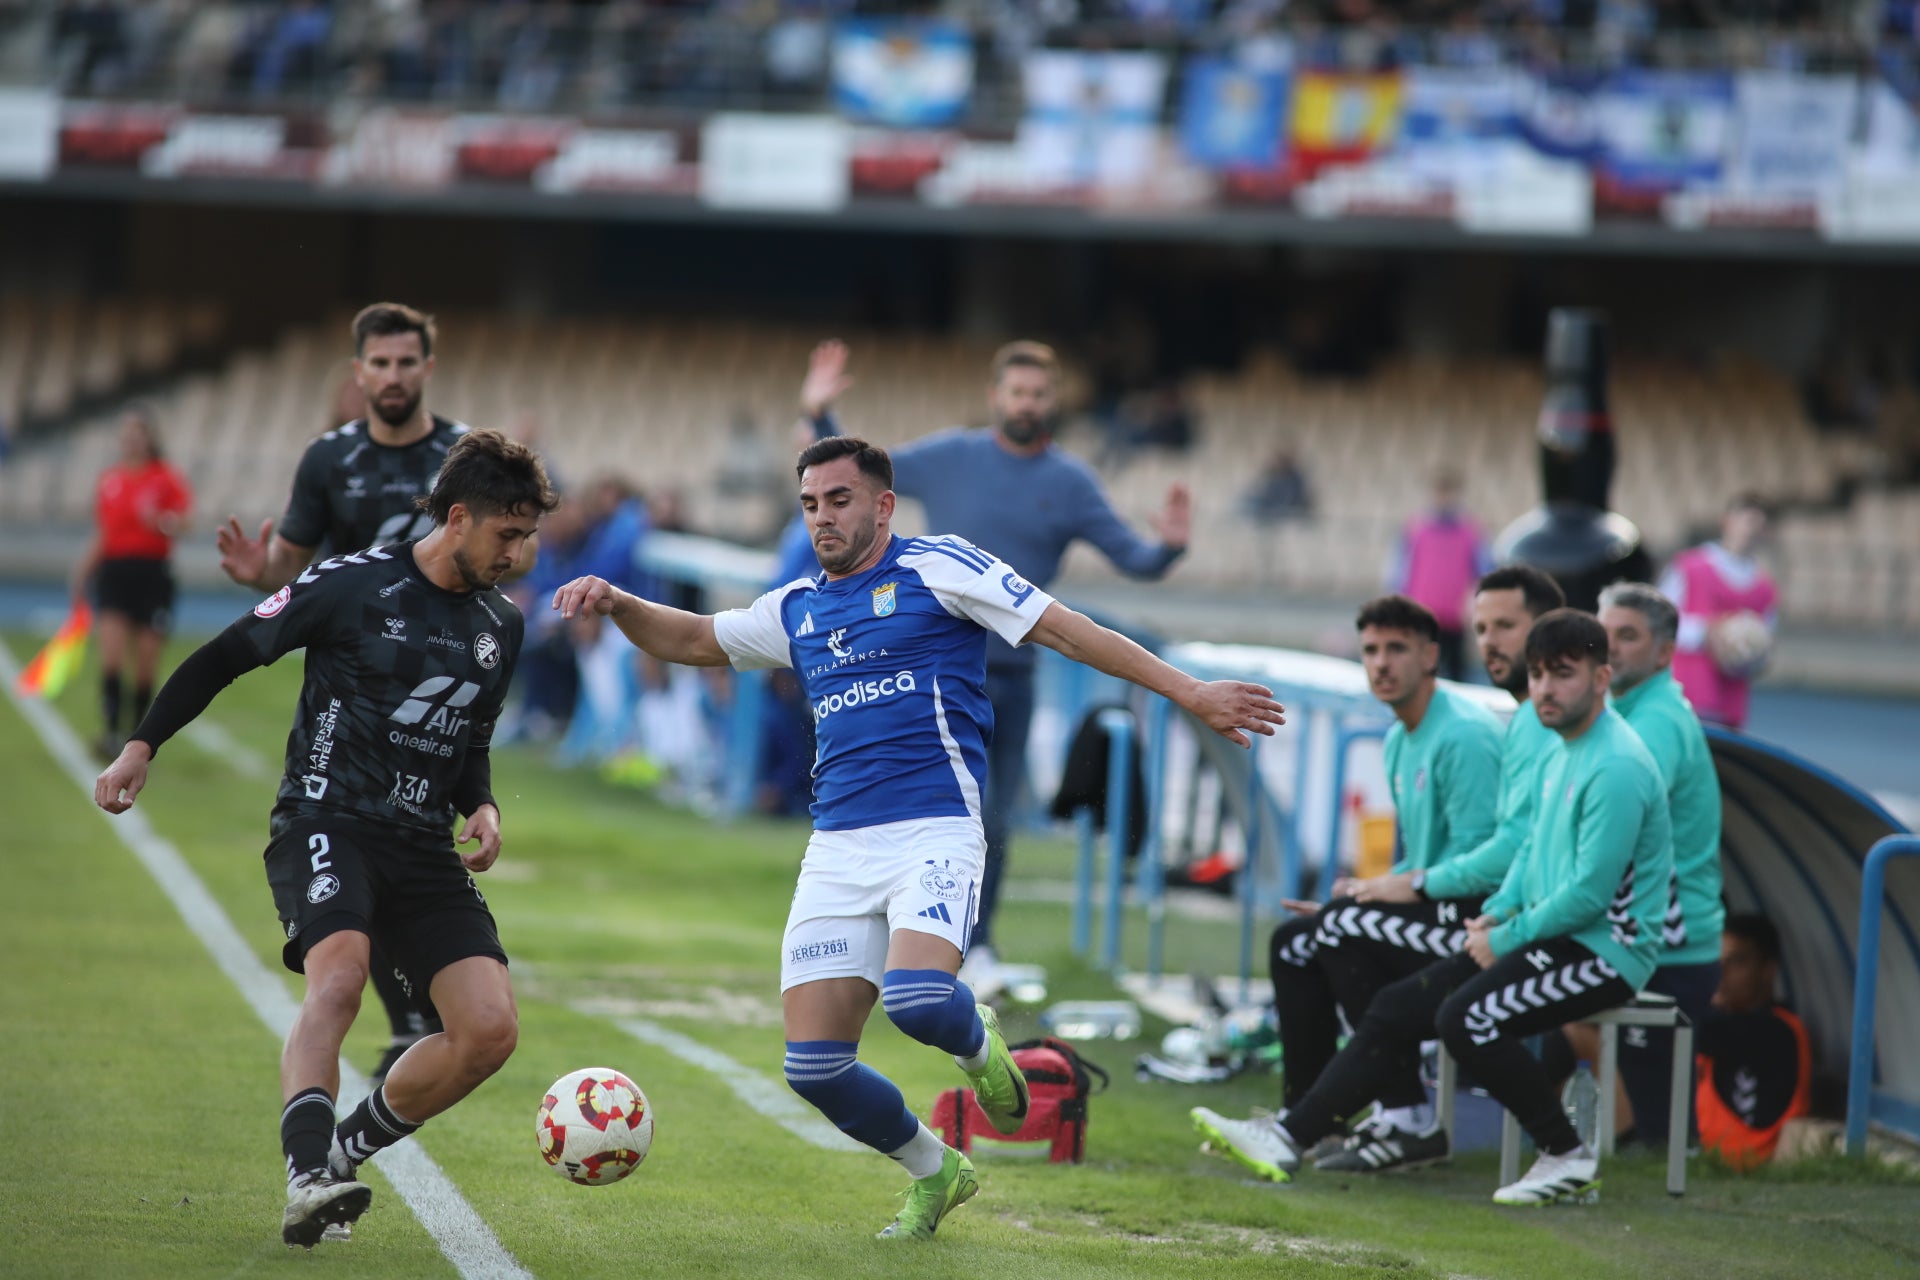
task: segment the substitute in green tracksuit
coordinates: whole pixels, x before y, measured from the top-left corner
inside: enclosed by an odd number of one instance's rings
[[[1629,1000],[1653,971],[1672,858],[1671,832],[1662,780],[1648,749],[1605,701],[1610,678],[1605,631],[1591,614],[1559,609],[1540,618],[1529,633],[1526,650],[1531,699],[1542,723],[1562,739],[1543,769],[1532,834],[1484,913],[1469,924],[1465,952],[1443,959],[1379,992],[1349,1043],[1311,1091],[1274,1124],[1264,1163],[1285,1178],[1301,1165],[1300,1154],[1328,1133],[1437,1032],[1454,1058],[1532,1135],[1541,1155],[1526,1175],[1494,1193],[1498,1204],[1540,1204],[1585,1194],[1598,1183],[1598,1157],[1575,1134],[1547,1072],[1524,1045],[1525,1038]]]
[[[1720,856],[1721,795],[1708,741],[1696,714],[1670,671],[1677,638],[1678,610],[1652,585],[1624,583],[1610,586],[1601,594],[1599,617],[1609,636],[1613,705],[1646,745],[1662,775],[1673,833],[1674,864],[1661,926],[1662,946],[1648,990],[1671,996],[1696,1027],[1707,1020],[1719,982],[1719,955],[1724,913]],[[1631,1104],[1634,1134],[1642,1142],[1664,1148],[1670,1123],[1671,1029],[1628,1027],[1621,1040],[1620,1073]]]
[[[1433,614],[1415,601],[1395,594],[1367,602],[1356,616],[1363,664],[1372,694],[1394,712],[1385,747],[1389,785],[1397,805],[1403,866],[1423,869],[1476,847],[1494,828],[1501,731],[1498,719],[1468,692],[1441,687],[1437,679],[1439,628]],[[1270,943],[1271,976],[1286,1072],[1283,1095],[1288,1104],[1306,1092],[1337,1048],[1343,1006],[1352,1022],[1364,1008],[1350,1004],[1318,961],[1320,943],[1339,947],[1343,924],[1361,941],[1387,941],[1421,948],[1414,965],[1452,950],[1465,917],[1457,912],[1444,926],[1432,919],[1382,918],[1386,911],[1408,918],[1410,907],[1355,912],[1351,899],[1337,896],[1321,911],[1308,910],[1276,927]],[[1430,1128],[1426,1091],[1416,1068],[1395,1079],[1380,1100],[1389,1120],[1411,1134]]]

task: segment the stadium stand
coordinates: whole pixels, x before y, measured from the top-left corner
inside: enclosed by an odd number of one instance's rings
[[[1185,452],[1143,450],[1106,477],[1119,507],[1140,522],[1158,508],[1169,481],[1188,480],[1197,492],[1195,550],[1178,577],[1190,586],[1352,597],[1375,590],[1399,528],[1443,463],[1465,472],[1468,505],[1493,531],[1530,506],[1539,490],[1531,433],[1541,394],[1538,369],[1523,361],[1394,361],[1363,381],[1305,379],[1268,351],[1231,376],[1207,374],[1189,380],[1199,439]],[[645,487],[681,490],[692,525],[752,541],[776,530],[786,511],[785,433],[814,331],[793,325],[578,317],[537,321],[461,313],[442,316],[443,357],[431,396],[436,409],[479,424],[510,426],[531,415],[546,426],[541,443],[563,478],[623,471]],[[1920,493],[1866,490],[1844,508],[1827,505],[1838,481],[1855,467],[1855,442],[1821,435],[1806,421],[1792,381],[1776,371],[1735,362],[1707,369],[1625,358],[1615,373],[1615,417],[1625,445],[1613,497],[1663,555],[1710,527],[1728,493],[1753,489],[1786,508],[1776,551],[1788,617],[1839,625],[1892,627],[1920,625]],[[205,510],[275,516],[299,450],[321,429],[345,370],[345,313],[283,334],[270,348],[234,354],[221,370],[180,377],[153,396],[171,453],[195,479]],[[847,425],[887,445],[982,416],[982,376],[992,343],[888,330],[852,334],[860,383],[845,405]],[[170,354],[153,329],[164,321],[155,307],[121,302],[80,311],[67,303],[48,358],[0,364],[0,379],[33,367],[30,395],[71,397],[129,368],[152,367]],[[84,520],[91,478],[111,454],[112,417],[103,411],[51,448],[26,451],[0,475],[0,507],[21,519]],[[1257,460],[1284,443],[1310,468],[1321,502],[1312,520],[1251,524],[1237,502]],[[1097,556],[1076,550],[1067,569],[1084,582],[1111,576]],[[1091,458],[1099,451],[1091,430],[1073,429],[1066,443]],[[17,301],[0,304],[0,325],[18,314]]]
[[[37,422],[59,419],[108,402],[145,381],[167,374],[191,353],[201,352],[219,339],[225,323],[222,309],[214,303],[119,297],[87,299],[73,292],[0,292],[0,418],[32,429]]]

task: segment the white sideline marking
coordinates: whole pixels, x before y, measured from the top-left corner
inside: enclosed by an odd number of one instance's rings
[[[787,1089],[721,1052],[656,1023],[636,1018],[615,1018],[613,1023],[634,1038],[662,1049],[719,1077],[746,1105],[808,1143],[827,1150],[864,1152],[870,1149],[839,1131]],[[598,1017],[598,1012],[589,1001],[574,1005],[575,1012]]]
[[[176,848],[156,832],[138,808],[116,817],[95,809],[159,884],[196,937],[266,1026],[283,1041],[299,1009],[283,984],[268,971]],[[461,1276],[469,1280],[532,1280],[417,1141],[386,1149],[374,1160]],[[0,641],[0,681],[16,709],[33,726],[50,755],[85,794],[90,809],[96,771],[85,749],[66,722],[41,699],[21,697],[13,688],[20,669],[7,646]],[[366,1080],[343,1059],[341,1063],[342,1100],[366,1093]]]
[[[264,758],[241,742],[217,722],[203,717],[189,723],[181,733],[203,753],[226,762],[242,777],[249,780],[258,780],[270,776],[270,770]]]

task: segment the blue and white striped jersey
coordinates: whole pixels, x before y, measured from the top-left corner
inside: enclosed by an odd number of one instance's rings
[[[992,555],[956,537],[894,538],[882,561],[870,571],[841,580],[800,579],[770,591],[748,607],[716,615],[716,638],[737,669],[792,667],[811,703],[817,738],[812,813],[818,830],[849,830],[916,818],[980,815],[992,714],[984,689],[987,630],[1018,646],[1053,600]]]

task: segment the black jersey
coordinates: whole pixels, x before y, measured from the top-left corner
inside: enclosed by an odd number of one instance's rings
[[[370,437],[366,419],[357,419],[312,441],[304,452],[294,478],[289,503],[277,529],[281,536],[299,547],[325,547],[329,553],[340,554],[423,536],[433,527],[431,517],[417,509],[415,500],[429,492],[449,449],[470,427],[433,415],[431,433],[407,446],[381,445]]]
[[[525,629],[522,615],[497,587],[469,593],[448,592],[429,581],[414,560],[412,542],[319,561],[228,629],[263,664],[305,646],[305,676],[273,817],[276,833],[290,818],[335,809],[446,834],[456,814],[453,799],[469,749],[485,749],[505,699]]]

